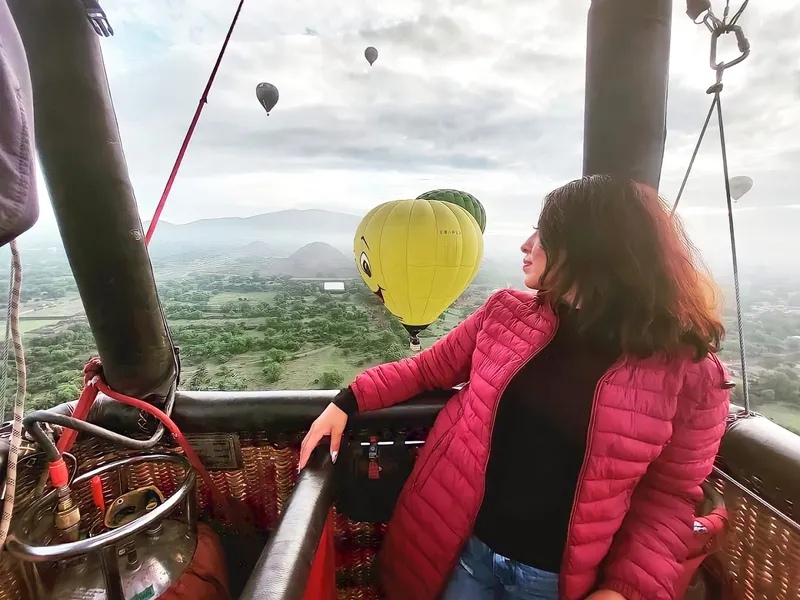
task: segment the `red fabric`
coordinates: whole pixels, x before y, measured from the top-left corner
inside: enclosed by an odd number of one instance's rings
[[[560,600],[580,600],[597,587],[617,591],[628,600],[671,600],[693,537],[694,507],[702,497],[700,486],[711,470],[728,414],[729,392],[722,387],[728,373],[713,355],[702,362],[622,359],[598,383],[584,464],[580,476],[560,576]],[[441,592],[472,527],[482,500],[493,421],[498,401],[510,379],[551,338],[558,321],[550,306],[532,294],[505,289],[493,295],[486,304],[433,347],[409,359],[372,368],[357,377],[352,386],[362,412],[394,405],[426,390],[445,389],[469,381],[442,409],[396,506],[383,549],[382,581],[389,600],[434,600]]]
[[[332,515],[330,513],[317,549],[303,596],[303,600],[336,600],[336,569],[334,543],[334,539],[332,531],[333,525]]]
[[[203,523],[199,523],[197,545],[195,553],[185,572],[181,576],[159,599],[164,600],[229,600],[229,593],[225,557],[217,535],[209,526]]]
[[[702,525],[706,528],[706,532],[699,532],[694,535],[687,558],[682,564],[682,572],[675,585],[675,598],[683,598],[690,586],[695,573],[706,558],[718,549],[726,532],[728,524],[728,514],[725,508],[717,508],[707,516],[695,518],[695,522]]]

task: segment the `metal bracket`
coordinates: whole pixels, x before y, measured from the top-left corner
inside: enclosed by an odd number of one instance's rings
[[[83,0],[84,5],[87,17],[96,33],[102,37],[109,37],[114,35],[114,31],[104,11],[101,7],[98,0]]]

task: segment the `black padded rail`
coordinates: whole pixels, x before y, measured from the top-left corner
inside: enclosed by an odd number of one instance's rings
[[[306,429],[335,396],[335,391],[304,391],[246,392],[177,392],[172,418],[184,433],[269,432],[299,430]],[[430,427],[453,391],[428,392],[409,401],[390,408],[357,415],[350,421],[351,428]],[[89,416],[90,422],[124,433],[137,432],[140,411],[99,395]],[[72,414],[77,403],[71,402],[49,409],[62,414]]]
[[[723,469],[739,482],[796,521],[800,521],[800,437],[763,416],[754,415],[735,420],[723,437],[719,452]]]
[[[333,502],[333,466],[327,453],[317,452],[301,475],[277,527],[263,551],[239,599],[244,600],[302,600],[314,558]]]

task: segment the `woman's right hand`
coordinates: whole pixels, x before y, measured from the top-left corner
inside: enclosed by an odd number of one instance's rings
[[[324,437],[330,436],[330,448],[331,460],[335,463],[337,458],[343,433],[348,420],[348,415],[334,404],[330,403],[317,419],[313,422],[301,445],[299,460],[298,471],[304,468],[308,461],[312,452]]]

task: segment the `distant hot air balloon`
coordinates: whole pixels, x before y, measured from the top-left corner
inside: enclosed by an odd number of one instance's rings
[[[485,231],[486,223],[486,214],[483,205],[473,196],[466,192],[450,189],[437,189],[423,193],[416,198],[421,199],[436,200],[455,204],[467,210],[477,221],[482,233]]]
[[[370,211],[359,224],[354,237],[354,254],[359,272],[369,288],[401,322],[409,333],[412,349],[419,350],[418,334],[436,319],[461,295],[477,274],[483,254],[483,239],[477,222],[467,211],[455,204],[432,200],[393,200],[380,205]]]
[[[750,177],[744,176],[735,176],[730,179],[730,186],[731,196],[735,202],[736,201],[745,195],[753,186],[753,181]]]
[[[266,82],[262,82],[257,85],[256,90],[256,95],[259,102],[269,115],[271,110],[274,108],[278,101],[279,95],[278,89],[273,85]]]
[[[378,57],[378,50],[374,47],[370,46],[365,49],[364,54],[365,58],[369,63],[371,67]]]

